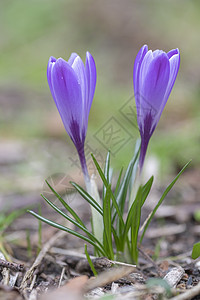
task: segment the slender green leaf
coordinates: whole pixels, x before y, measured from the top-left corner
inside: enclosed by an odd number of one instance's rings
[[[142,206],[143,206],[148,196],[151,189],[153,183],[154,177],[152,176],[143,187],[142,192]]]
[[[123,235],[124,242],[126,239],[126,237],[130,228],[132,224],[136,208],[136,205],[137,203],[138,202],[134,201],[131,206],[129,210],[125,224]]]
[[[99,244],[100,247],[103,248],[103,246],[96,238],[93,234],[89,232],[85,225],[82,226],[82,225],[72,218],[66,214],[61,210],[59,208],[43,195],[42,196],[43,198],[52,208],[66,219],[83,231],[87,234],[89,238],[90,238],[98,244]]]
[[[125,239],[132,224],[132,221],[135,217],[135,215],[134,215],[136,211],[137,210],[136,205],[138,205],[137,198],[132,204],[130,208],[126,219],[124,231],[123,235]],[[141,187],[142,189],[141,203],[138,204],[142,207],[150,191],[153,181],[153,175],[143,187]]]
[[[69,212],[74,218],[74,219],[84,227],[85,226],[81,219],[79,217],[76,213],[66,202],[53,188],[48,182],[46,179],[45,182],[46,182],[48,186],[51,190],[61,203],[68,212],[69,210]]]
[[[111,198],[111,185],[108,185],[103,203],[103,214],[104,230],[106,242],[106,246],[110,254],[110,259],[114,259],[114,256],[112,242],[112,231],[111,226],[112,228],[111,221],[111,206],[110,202]]]
[[[122,249],[120,248],[121,244],[121,241],[117,234],[117,233],[114,227],[113,226],[112,224],[112,233],[113,235],[116,248],[117,249]]]
[[[116,210],[117,214],[119,218],[119,221],[122,227],[124,226],[124,223],[122,214],[117,203],[116,199],[114,195],[111,190],[111,196],[113,204]],[[103,172],[100,167],[97,161],[93,155],[92,153],[91,155],[93,160],[99,174],[103,182],[106,187],[107,188],[109,184],[106,179]]]
[[[107,187],[109,184],[107,181],[107,180],[100,166],[95,158],[93,154],[91,154],[93,160],[99,174],[102,180],[104,185]]]
[[[122,167],[119,174],[117,182],[115,189],[115,193],[114,191],[115,198],[116,197],[119,191],[121,180],[123,171],[123,167]]]
[[[126,198],[132,176],[133,168],[137,160],[139,154],[139,150],[134,156],[130,162],[129,164],[126,172],[119,190],[119,192],[116,198],[118,204],[120,208],[121,212],[124,212],[124,207]]]
[[[200,242],[196,243],[193,245],[192,256],[191,254],[192,259],[198,259],[196,258],[200,257]]]
[[[103,215],[103,211],[99,204],[97,203],[95,199],[90,196],[84,189],[77,184],[73,182],[70,182],[83,198],[91,205],[102,215]]]
[[[142,199],[142,186],[140,186],[137,193],[134,203],[135,203],[135,209],[133,209],[133,218],[131,226],[131,255],[135,263],[137,264],[138,258],[138,248],[137,250],[138,235],[140,224],[141,215]]]
[[[83,235],[69,228],[57,223],[47,219],[43,217],[32,211],[28,210],[28,212],[40,220],[46,223],[51,226],[56,228],[67,232],[87,242],[93,246],[98,249],[98,250],[103,256],[107,256],[107,255],[94,241]]]
[[[104,169],[104,175],[108,183],[110,183],[110,152],[108,151],[105,164]],[[107,186],[103,185],[102,198],[103,200],[105,195],[106,191],[106,187]]]
[[[184,171],[190,163],[192,161],[190,160],[182,169],[177,175],[174,179],[168,186],[161,197],[151,214],[148,220],[147,221],[143,231],[142,235],[140,239],[140,243],[141,243],[144,237],[146,231],[151,221],[157,210],[162,203],[166,196],[172,188],[180,176]]]
[[[87,258],[89,265],[94,275],[97,276],[98,274],[91,259],[87,250],[87,246],[85,243],[85,254]]]
[[[123,215],[124,209],[124,207],[127,196],[127,194],[129,190],[130,185],[133,184],[132,176],[133,174],[134,167],[138,160],[139,150],[138,146],[137,148],[137,152],[136,150],[132,159],[129,164],[123,179],[119,188],[119,192],[116,194],[116,200]],[[116,211],[113,215],[112,223],[114,223],[116,216]],[[119,222],[117,225],[117,229],[119,226]]]

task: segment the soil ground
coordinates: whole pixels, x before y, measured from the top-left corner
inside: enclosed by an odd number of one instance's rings
[[[38,221],[27,213],[13,221],[2,235],[1,244],[6,251],[7,257],[14,264],[6,265],[2,263],[0,277],[1,281],[0,292],[1,299],[51,299],[51,296],[66,299],[100,298],[106,295],[114,299],[164,299],[168,298],[177,299],[200,299],[199,281],[200,277],[200,265],[199,260],[191,260],[191,253],[193,244],[199,241],[200,233],[200,226],[198,218],[200,190],[198,184],[200,177],[197,169],[188,169],[158,211],[147,233],[143,244],[139,249],[140,253],[139,262],[137,268],[115,264],[104,258],[100,259],[93,258],[93,262],[99,274],[97,278],[93,279],[93,274],[84,255],[84,242],[66,233],[57,231],[48,225],[42,224],[42,245],[38,255],[40,240],[38,226]],[[42,203],[42,214],[52,220],[60,221],[58,216],[38,197],[25,195],[20,203],[21,208],[34,202]],[[83,219],[88,224],[90,216],[89,208],[79,196],[71,194],[74,199],[71,206],[80,211]],[[148,215],[164,187],[155,187],[143,211],[143,220]],[[166,278],[170,284],[165,288],[162,281],[152,281],[152,279]],[[88,249],[92,256],[92,249]],[[13,201],[13,206],[18,203]],[[198,289],[195,294],[195,288]]]

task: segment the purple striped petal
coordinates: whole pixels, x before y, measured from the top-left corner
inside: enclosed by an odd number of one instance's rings
[[[152,116],[155,118],[154,122],[158,121],[157,120],[157,116],[160,110],[161,105],[165,95],[168,84],[170,71],[170,67],[169,60],[166,54],[164,53],[163,53],[158,56],[154,58],[150,64],[145,78],[144,79],[143,85],[141,91],[141,92],[143,99],[143,104],[142,108],[145,115],[145,112],[151,112]]]
[[[53,93],[52,80],[51,74],[52,68],[53,66],[56,61],[56,58],[52,57],[54,56],[51,56],[48,63],[47,68],[47,78],[50,90],[52,94],[53,98],[55,98],[54,91]]]
[[[59,58],[54,65],[52,69],[52,82],[54,98],[57,108],[61,116],[64,125],[66,130],[72,139],[74,141],[73,134],[73,128],[72,123],[73,125],[75,121],[81,128],[82,124],[82,98],[81,89],[77,76],[75,72],[69,64],[61,58]]]
[[[47,69],[47,77],[49,86],[53,97],[63,122],[65,128],[72,140],[78,152],[83,172],[87,181],[89,177],[87,169],[84,151],[84,145],[88,122],[89,111],[93,100],[96,83],[96,69],[94,59],[88,51],[86,57],[86,66],[81,59],[76,53],[72,53],[67,63],[62,57],[57,60],[53,57],[50,57]]]
[[[72,53],[68,61],[68,62],[70,65],[71,67],[75,59],[78,55],[76,53]]]
[[[180,65],[180,54],[178,49],[174,49],[176,50],[173,50],[171,52],[173,51],[173,56],[172,54],[169,60],[170,66],[170,75],[167,89],[165,95],[165,100],[163,102],[163,106],[162,110],[163,110],[166,103],[168,99],[175,82],[178,72]]]
[[[148,47],[145,45],[140,50],[137,56],[134,64],[133,79],[134,88],[137,113],[138,126],[140,131],[141,138],[140,169],[142,169],[147,148],[150,139],[157,125],[172,89],[176,79],[180,63],[180,55],[178,49],[174,49],[166,53],[162,50],[148,51]]]
[[[96,67],[94,59],[90,53],[88,51],[86,54],[86,61],[85,65],[86,69],[87,82],[88,86],[88,93],[87,110],[87,114],[89,117],[89,114],[93,99],[95,91],[96,85]]]
[[[141,64],[148,50],[148,46],[146,45],[144,45],[140,50],[137,55],[135,60],[133,74],[134,87],[135,97],[138,95],[139,87],[140,80],[139,79]]]
[[[86,101],[86,100],[88,96],[88,90],[86,74],[85,67],[83,62],[79,56],[77,56],[74,60],[72,67],[76,74],[78,80],[78,84],[80,84],[82,95],[82,105],[83,111],[85,114],[85,110],[84,108]]]

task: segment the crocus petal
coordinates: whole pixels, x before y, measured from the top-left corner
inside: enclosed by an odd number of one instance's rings
[[[166,104],[170,94],[175,82],[178,72],[180,64],[180,54],[178,49],[174,49],[167,53],[167,54],[170,59],[169,58],[170,68],[170,72],[168,84],[165,94],[165,95],[163,99],[162,104],[158,113],[158,119],[160,119],[160,117],[164,108]]]
[[[141,147],[139,164],[141,170],[143,165],[149,141],[156,127],[169,96],[177,76],[180,62],[180,55],[178,49],[174,49],[166,53],[161,50],[149,51],[146,45],[140,49],[135,61],[133,74],[134,76],[133,82],[134,86],[135,97],[137,112],[137,119],[141,137]]]
[[[138,93],[140,80],[139,79],[141,64],[148,50],[148,46],[146,45],[144,45],[140,50],[137,55],[135,60],[133,73],[134,83],[134,89],[135,97],[137,97]]]
[[[88,117],[94,94],[96,82],[96,70],[94,60],[89,52],[86,53],[86,67],[83,63],[80,57],[76,53],[72,53],[67,63],[61,57],[57,60],[53,57],[50,58],[47,69],[47,77],[50,89],[66,130],[73,142],[77,150],[86,182],[89,178],[84,151],[84,145],[88,122]]]
[[[133,72],[133,76],[134,92],[135,99],[136,105],[138,119],[141,114],[140,110],[141,102],[140,85],[141,84],[140,77],[140,71],[142,62],[145,56],[148,51],[148,46],[146,45],[144,45],[140,50],[137,55],[135,60]]]
[[[64,125],[66,130],[72,139],[74,141],[72,127],[75,121],[80,127],[82,124],[82,95],[80,86],[77,76],[75,72],[69,64],[61,58],[59,58],[54,65],[52,71],[52,82],[54,98],[57,107],[62,119]]]
[[[144,81],[146,76],[149,69],[149,65],[150,65],[154,58],[152,50],[149,50],[144,57],[142,63],[141,61],[140,75],[139,80],[141,84],[140,88],[142,88],[143,84]]]
[[[151,112],[151,113],[155,118],[159,111],[168,85],[170,70],[169,60],[166,54],[162,52],[162,54],[154,58],[150,64],[147,73],[146,77],[144,79],[143,86],[141,92],[143,99],[143,105],[142,110]],[[153,122],[157,122],[156,118]]]
[[[71,67],[76,57],[78,56],[77,53],[72,53],[68,61],[68,65],[69,63]]]
[[[78,81],[79,86],[80,84],[82,95],[82,105],[83,111],[84,117],[86,112],[85,110],[85,106],[86,100],[88,97],[88,90],[86,74],[85,67],[83,62],[79,56],[77,56],[74,60],[72,67],[76,74]]]
[[[169,59],[173,56],[177,54],[179,54],[179,49],[177,48],[178,49],[173,49],[168,52],[167,55]]]
[[[52,68],[53,66],[56,61],[56,58],[52,56],[49,58],[49,61],[47,67],[47,78],[51,93],[52,93],[53,99],[55,96],[53,91],[52,82],[51,74]]]
[[[85,65],[86,69],[86,73],[88,86],[88,93],[87,110],[87,115],[89,115],[90,107],[91,109],[92,102],[94,95],[96,84],[96,67],[94,59],[90,53],[88,51],[86,54],[86,61]]]
[[[165,96],[165,100],[163,104],[165,105],[168,99],[175,82],[178,72],[180,65],[180,54],[178,49],[176,49],[176,54],[174,50],[174,53],[169,60],[170,66],[170,76],[168,85]]]

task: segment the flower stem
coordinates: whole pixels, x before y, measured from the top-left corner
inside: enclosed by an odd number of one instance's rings
[[[93,174],[90,179],[87,167],[85,156],[84,149],[81,149],[83,150],[78,152],[82,170],[84,177],[84,178],[86,189],[89,195],[96,200],[97,204],[98,203],[101,207],[102,205],[98,190],[95,180],[95,176]],[[93,232],[95,236],[99,241],[99,242],[103,243],[103,221],[102,216],[98,213],[100,212],[96,211],[91,205],[92,220],[93,228]]]

